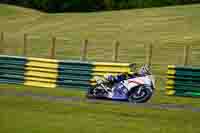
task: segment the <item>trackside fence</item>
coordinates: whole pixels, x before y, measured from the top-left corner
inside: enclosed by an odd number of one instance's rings
[[[53,88],[58,86],[63,87],[74,87],[81,88],[85,89],[95,84],[94,80],[94,76],[102,76],[109,73],[110,74],[116,74],[124,72],[130,72],[129,64],[127,63],[115,63],[95,62],[73,61],[72,61],[49,59],[26,57],[9,56],[1,55],[0,58],[0,83],[10,83],[27,85],[41,87],[46,87]]]
[[[185,96],[196,97],[200,97],[200,68],[198,67],[186,67],[170,65],[168,66],[167,79],[166,94],[168,95]]]

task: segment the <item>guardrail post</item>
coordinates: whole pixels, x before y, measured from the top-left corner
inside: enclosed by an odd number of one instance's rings
[[[84,40],[83,46],[81,52],[81,61],[83,61],[87,60],[87,52],[88,44],[88,40]]]
[[[24,34],[24,39],[23,52],[23,56],[27,56],[27,47],[28,35],[26,34]]]
[[[113,60],[114,62],[118,62],[118,56],[120,43],[119,41],[116,41],[114,45],[113,52]]]
[[[52,44],[50,52],[50,57],[51,59],[55,59],[55,53],[56,41],[56,37],[52,37]]]
[[[152,65],[152,61],[153,49],[153,45],[151,44],[149,44],[147,48],[146,46],[146,63],[151,66]]]
[[[0,40],[0,46],[1,44],[0,50],[1,55],[2,54],[4,50],[3,45],[4,47],[4,32],[1,32],[1,33],[0,37],[1,35]]]
[[[189,65],[190,61],[190,49],[191,49],[190,45],[185,45],[184,48],[183,58],[184,62],[184,66],[185,66]]]

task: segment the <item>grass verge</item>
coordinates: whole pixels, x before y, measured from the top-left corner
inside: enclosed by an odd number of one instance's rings
[[[58,96],[65,97],[79,97],[79,98],[84,100],[86,98],[85,95],[86,91],[84,90],[79,89],[75,88],[44,88],[34,87],[19,85],[11,85],[3,84],[5,85],[0,85],[0,92],[11,91],[19,93],[25,93],[27,92],[40,95]],[[150,103],[157,104],[173,104],[191,106],[196,107],[200,107],[199,99],[198,98],[180,97],[170,96],[166,96],[164,91],[162,90],[156,90],[151,100],[150,99]]]
[[[123,133],[132,133],[133,131],[139,133],[146,133],[144,132],[153,133],[196,133],[200,132],[199,124],[200,120],[200,116],[199,113],[192,113],[187,111],[173,110],[169,110],[149,109],[141,107],[137,108],[125,105],[117,106],[119,105],[101,104],[91,104],[82,102],[77,103],[67,102],[49,102],[45,100],[34,100],[28,97],[17,97],[1,96],[0,99],[1,110],[0,111],[0,132],[4,132],[8,133],[10,132],[21,133],[34,132],[51,133],[58,132],[62,133],[66,132],[83,133],[108,133],[112,132]]]

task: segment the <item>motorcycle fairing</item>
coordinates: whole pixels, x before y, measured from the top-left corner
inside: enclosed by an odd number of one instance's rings
[[[149,84],[149,82],[151,82],[150,77],[146,78],[148,77],[137,77],[135,78],[131,78],[127,80],[121,81],[121,82],[116,84],[112,89],[112,92],[109,92],[108,98],[115,100],[127,100],[128,98],[128,91],[132,90],[131,89],[131,88],[139,86],[145,84]]]
[[[112,89],[112,92],[109,92],[108,98],[115,100],[127,100],[128,98],[128,94],[127,96],[128,92],[128,89],[124,86],[122,82],[121,82],[119,83],[118,83],[115,85],[114,86]]]

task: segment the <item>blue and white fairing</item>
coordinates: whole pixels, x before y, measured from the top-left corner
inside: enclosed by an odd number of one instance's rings
[[[128,98],[128,94],[127,96],[128,92],[128,89],[124,86],[125,85],[121,82],[117,84],[112,88],[112,92],[109,92],[108,98],[115,100],[127,100]]]
[[[141,77],[131,78],[127,80],[122,81],[114,85],[111,92],[109,92],[108,97],[109,98],[115,100],[127,100],[128,98],[128,93],[131,89],[132,88],[136,87],[140,85],[153,85],[151,86],[155,87],[154,77],[152,76],[143,76],[145,77]],[[153,84],[152,82],[153,80]]]

